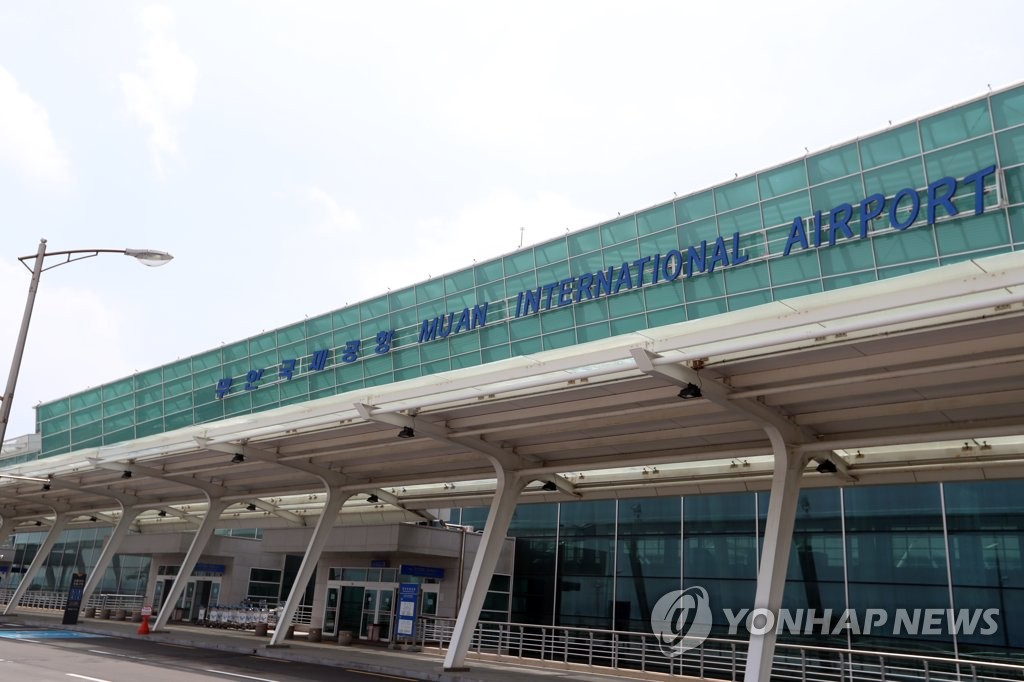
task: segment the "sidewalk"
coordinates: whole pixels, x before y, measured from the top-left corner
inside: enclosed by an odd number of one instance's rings
[[[508,682],[532,678],[574,682],[628,678],[646,680],[672,680],[683,682],[694,678],[603,668],[569,667],[556,663],[525,662],[471,653],[467,658],[468,671],[443,672],[443,652],[434,648],[418,652],[389,649],[383,646],[358,644],[344,646],[331,642],[312,643],[299,636],[287,642],[287,646],[268,648],[269,637],[257,637],[252,631],[226,630],[176,624],[149,635],[137,635],[139,623],[83,618],[74,626],[62,626],[62,615],[26,610],[9,616],[0,616],[0,623],[55,629],[64,629],[109,636],[152,640],[158,642],[260,656],[276,659],[352,669],[382,675],[448,682]]]

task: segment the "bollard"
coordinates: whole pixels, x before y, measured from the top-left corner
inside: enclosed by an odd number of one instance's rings
[[[344,646],[350,646],[353,639],[353,635],[352,631],[348,630],[342,630],[338,632],[337,641],[338,644]]]
[[[309,628],[307,635],[307,641],[312,642],[321,642],[322,638],[322,628]]]
[[[258,637],[266,637],[268,629],[268,624],[265,622],[255,622],[255,635]]]

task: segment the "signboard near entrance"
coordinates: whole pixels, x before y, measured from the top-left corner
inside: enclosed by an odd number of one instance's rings
[[[84,589],[87,577],[85,573],[75,573],[72,576],[65,608],[62,624],[67,625],[76,625],[78,622],[79,612],[81,608]]]
[[[412,638],[414,634],[419,585],[415,583],[401,583],[399,587],[398,619],[396,632],[398,636]]]

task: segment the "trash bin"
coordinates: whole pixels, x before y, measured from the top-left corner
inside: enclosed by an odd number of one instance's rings
[[[264,622],[255,622],[255,635],[259,637],[263,637],[267,635],[268,629],[268,623]]]
[[[380,641],[380,634],[381,626],[375,623],[368,626],[367,637],[368,641],[372,642],[376,642]]]
[[[340,645],[347,646],[351,645],[353,639],[353,635],[352,631],[348,630],[339,630],[337,637],[337,643]]]
[[[322,628],[309,628],[307,635],[307,641],[312,642],[322,642]]]

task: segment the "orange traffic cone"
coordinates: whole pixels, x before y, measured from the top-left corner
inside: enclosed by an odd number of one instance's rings
[[[137,634],[142,635],[150,635],[149,620],[149,615],[143,615],[141,623],[137,631]]]

